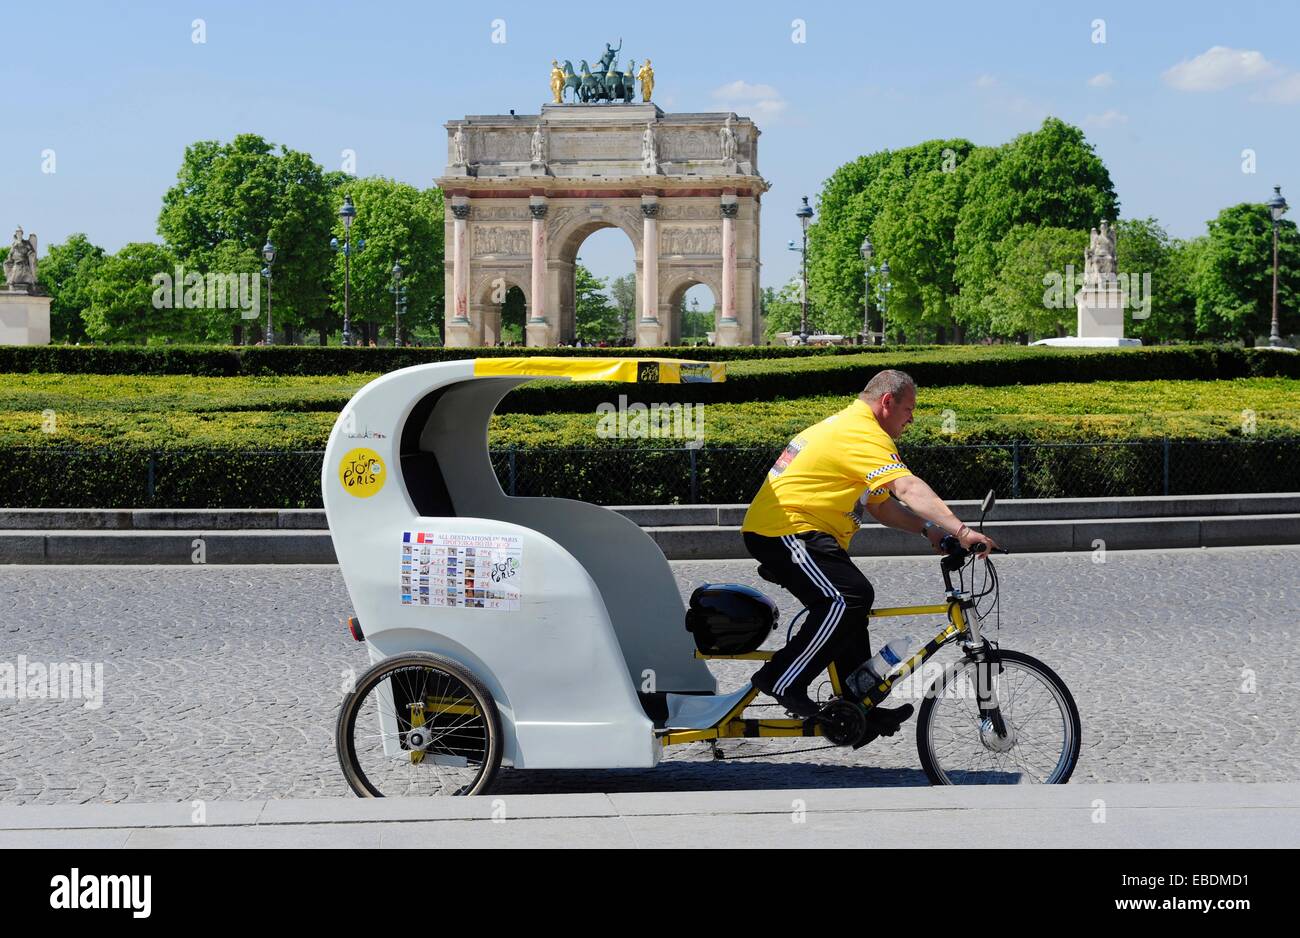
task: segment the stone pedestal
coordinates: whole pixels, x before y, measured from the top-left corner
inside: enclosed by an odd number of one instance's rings
[[[46,345],[50,343],[50,315],[51,297],[30,294],[22,290],[12,291],[0,287],[0,345]]]
[[[540,322],[528,322],[525,327],[525,339],[527,347],[547,347],[557,344],[553,329],[549,323],[545,321]]]
[[[1119,339],[1124,337],[1124,295],[1116,285],[1087,286],[1076,294],[1077,319],[1076,338],[1096,338]]]
[[[664,343],[660,321],[656,320],[642,320],[638,323],[636,346],[640,348],[651,347],[662,347]]]
[[[1125,296],[1116,284],[1104,284],[1087,286],[1076,294],[1077,320],[1075,336],[1040,340],[1031,344],[1061,347],[1106,347],[1139,346],[1143,343],[1138,339],[1124,337],[1124,310]]]
[[[451,320],[445,324],[444,346],[448,347],[463,348],[473,347],[475,344],[473,334],[473,325],[467,320],[463,321]]]
[[[724,319],[719,322],[716,332],[714,343],[719,346],[737,346],[741,344],[741,332],[739,323],[734,319],[728,320]]]

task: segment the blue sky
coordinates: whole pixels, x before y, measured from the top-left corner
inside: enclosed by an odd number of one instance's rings
[[[1055,115],[1083,127],[1112,173],[1125,217],[1156,216],[1175,236],[1192,236],[1224,205],[1267,198],[1276,183],[1300,206],[1300,5],[1293,2],[996,3],[938,2],[887,3],[607,4],[608,12],[568,13],[569,5],[529,3],[186,2],[86,3],[25,1],[7,5],[0,70],[6,99],[0,129],[0,225],[23,225],[48,245],[80,230],[111,251],[132,240],[153,240],[161,195],[172,184],[186,144],[250,131],[311,154],[329,169],[339,168],[342,150],[356,150],[358,174],[384,174],[423,187],[443,169],[444,121],[471,113],[534,113],[547,98],[550,59],[595,59],[606,43],[624,39],[622,58],[654,59],[658,103],[667,111],[736,110],[760,125],[760,171],[773,185],[763,202],[763,283],[778,286],[797,269],[797,256],[784,246],[798,231],[794,210],[840,164],[863,153],[956,135],[984,144],[999,144]],[[626,237],[609,229],[592,236],[580,253],[602,277],[631,271],[632,252]],[[191,22],[205,20],[206,43],[193,43]],[[506,20],[505,43],[491,42],[495,18]],[[1242,172],[1244,149],[1255,151],[1256,173]],[[806,42],[791,41],[796,18],[806,23]],[[46,149],[55,151],[55,173],[41,172]],[[1105,43],[1093,42],[1097,19],[1105,20]]]

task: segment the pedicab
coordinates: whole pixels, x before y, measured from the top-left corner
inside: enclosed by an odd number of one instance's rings
[[[506,392],[537,378],[669,384],[712,383],[725,380],[725,365],[674,359],[534,357],[468,359],[413,366],[382,375],[360,389],[342,411],[330,434],[322,471],[323,500],[333,543],[355,615],[346,621],[353,638],[367,646],[371,664],[345,696],[337,720],[336,747],[346,782],[361,797],[483,794],[503,766],[518,769],[606,769],[655,767],[668,746],[704,742],[718,758],[723,739],[821,737],[834,746],[862,746],[873,737],[868,712],[941,647],[960,642],[963,657],[934,678],[917,719],[918,752],[933,783],[1066,782],[1079,755],[1078,710],[1060,678],[1035,658],[1000,649],[979,627],[997,603],[997,574],[986,557],[980,588],[975,587],[975,557],[951,540],[941,561],[946,592],[942,604],[871,610],[871,616],[937,615],[946,623],[939,633],[887,675],[851,684],[829,667],[830,696],[816,719],[752,716],[760,692],[749,684],[721,693],[708,660],[766,660],[772,652],[759,649],[778,626],[778,606],[759,590],[736,584],[702,584],[684,606],[673,572],[653,538],[625,516],[602,506],[566,498],[514,497],[502,490],[488,452],[488,421]]]

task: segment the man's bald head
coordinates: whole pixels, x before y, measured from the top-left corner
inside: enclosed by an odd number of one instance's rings
[[[896,398],[900,398],[908,394],[915,395],[916,388],[914,380],[906,373],[899,370],[887,369],[879,372],[870,380],[859,396],[865,402],[869,404],[879,401],[886,393],[891,394]]]
[[[912,378],[903,371],[888,369],[880,372],[871,379],[858,397],[869,406],[881,427],[894,439],[898,439],[912,421],[916,400],[916,386]]]

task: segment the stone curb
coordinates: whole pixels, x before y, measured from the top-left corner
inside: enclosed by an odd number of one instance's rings
[[[0,564],[194,564],[201,544],[205,564],[335,564],[333,543],[327,530],[245,530],[141,531],[0,530]],[[985,530],[1013,553],[1153,549],[1300,544],[1300,513],[1227,517],[1133,518],[1110,520],[1019,521],[989,522]],[[677,525],[645,528],[669,560],[749,559],[738,526]],[[925,540],[904,532],[871,525],[863,527],[850,545],[853,556],[927,555],[931,552]]]
[[[0,508],[0,530],[60,530],[327,530],[324,511],[319,509],[42,509]],[[995,514],[999,522],[1048,520],[1234,516],[1300,513],[1300,493],[1207,495],[1095,498],[1000,499]],[[662,506],[612,506],[615,510],[644,527],[699,526],[740,526],[747,505],[666,505]],[[979,518],[979,501],[959,500],[948,503],[962,520],[973,521]]]
[[[1210,783],[1206,784],[1074,784],[1062,786],[998,786],[514,795],[423,799],[326,799],[207,803],[204,824],[194,824],[191,803],[0,806],[0,846],[272,846],[295,843],[310,846],[474,845],[529,846],[755,846],[779,834],[791,845],[852,845],[866,827],[898,836],[898,846],[933,847],[936,838],[981,837],[981,846],[1042,846],[1179,847],[1214,846],[1285,847],[1300,838],[1300,783]],[[802,824],[792,824],[792,813],[803,812]]]

